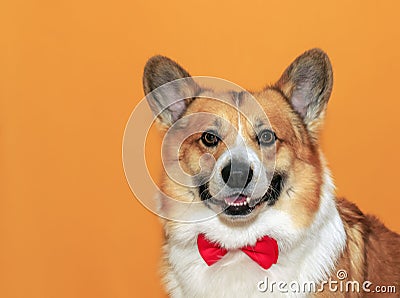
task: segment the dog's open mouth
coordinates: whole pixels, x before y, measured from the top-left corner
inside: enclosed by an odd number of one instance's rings
[[[253,206],[250,206],[251,200],[253,200],[249,197],[242,195],[237,195],[239,196],[229,197],[224,199],[225,203],[228,206],[224,209],[224,213],[228,215],[234,215],[232,216],[239,215],[246,215],[252,212],[254,208],[255,208],[257,204]]]
[[[283,187],[284,181],[283,175],[275,174],[273,178],[267,191],[261,198],[252,198],[241,193],[218,200],[212,197],[208,190],[208,185],[206,184],[200,186],[199,189],[201,200],[207,204],[205,205],[213,204],[221,206],[223,209],[223,213],[230,216],[245,216],[250,214],[256,208],[266,202],[270,207],[277,201],[279,197]]]

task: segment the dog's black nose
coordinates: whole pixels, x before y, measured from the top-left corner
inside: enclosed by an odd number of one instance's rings
[[[230,163],[223,168],[221,172],[222,177],[224,181],[229,187],[234,188],[239,188],[243,189],[244,188],[248,185],[251,180],[253,176],[253,171],[250,166],[246,163],[240,162],[236,162],[235,161],[233,169],[231,163]]]

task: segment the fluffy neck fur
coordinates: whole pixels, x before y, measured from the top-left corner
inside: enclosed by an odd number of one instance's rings
[[[257,282],[267,277],[270,281],[301,282],[319,282],[328,278],[345,246],[346,240],[346,235],[342,221],[337,210],[334,194],[334,186],[328,169],[324,170],[324,182],[321,189],[321,201],[319,209],[312,224],[308,228],[300,229],[291,224],[290,215],[271,209],[264,210],[251,225],[243,227],[236,227],[228,226],[215,217],[203,222],[187,223],[166,222],[166,228],[167,242],[165,246],[166,260],[165,264],[167,273],[165,279],[169,292],[176,297],[189,295],[198,297],[207,296],[207,293],[214,293],[218,296],[236,295],[249,292],[249,296],[266,295],[257,291]],[[280,253],[278,263],[265,271],[242,253],[236,249],[245,245],[251,245],[264,235],[269,235],[277,240]],[[198,233],[203,233],[211,240],[219,243],[231,251],[222,259],[212,266],[208,267],[201,258],[197,249],[196,240]],[[229,284],[229,287],[221,287]]]

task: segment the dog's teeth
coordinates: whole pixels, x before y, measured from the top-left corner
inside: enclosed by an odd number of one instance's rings
[[[250,198],[245,198],[247,199],[241,202],[228,202],[227,200],[225,201],[228,206],[234,206],[236,207],[248,205],[248,204],[250,200]]]

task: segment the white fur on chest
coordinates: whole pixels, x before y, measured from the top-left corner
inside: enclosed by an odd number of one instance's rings
[[[265,293],[261,293],[257,288],[258,281],[263,280],[266,275],[270,275],[272,273],[262,269],[246,255],[240,251],[229,252],[223,259],[211,266],[207,266],[196,249],[183,251],[179,249],[172,249],[170,252],[170,259],[174,264],[174,272],[168,277],[176,280],[179,285],[175,292],[172,293],[174,297],[252,297],[265,295]]]

